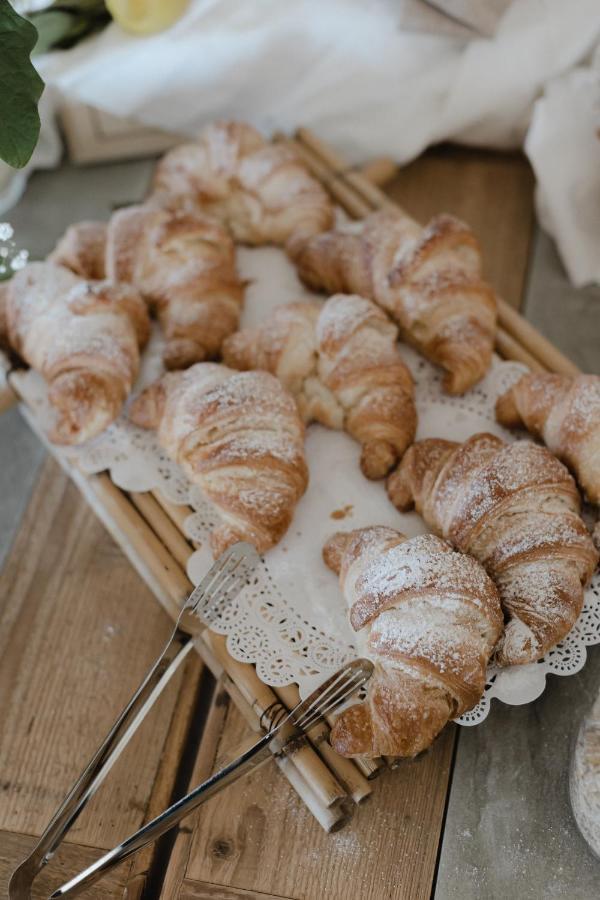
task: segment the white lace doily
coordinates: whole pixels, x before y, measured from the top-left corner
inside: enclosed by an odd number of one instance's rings
[[[309,489],[298,505],[290,530],[278,546],[269,552],[255,581],[211,628],[227,636],[228,651],[239,661],[255,663],[260,678],[269,685],[280,686],[297,682],[303,695],[353,654],[353,637],[337,578],[322,562],[321,549],[326,539],[335,531],[377,524],[394,526],[410,536],[425,532],[425,525],[415,513],[401,514],[391,506],[381,482],[369,482],[359,472],[359,445],[345,434],[313,425],[308,428],[306,446],[310,475]],[[211,507],[159,448],[153,434],[136,428],[123,417],[87,447],[61,452],[88,473],[110,470],[113,482],[128,491],[160,490],[170,502],[192,506],[194,512],[186,522],[186,532],[200,547],[189,560],[188,573],[196,584],[212,563],[207,538],[219,519]],[[494,399],[522,374],[524,367],[495,358],[487,377],[464,397],[452,398],[442,393],[439,372],[409,348],[403,346],[402,353],[415,378],[419,424],[417,438],[440,437],[462,441],[477,431],[490,431],[509,441],[515,438],[494,421]],[[529,703],[543,692],[547,673],[570,676],[585,664],[586,646],[600,642],[600,576],[598,572],[586,594],[582,615],[566,639],[537,664],[505,669],[490,668],[485,694],[477,706],[458,720],[463,725],[476,724],[486,718],[493,696],[509,704]],[[309,295],[282,253],[272,248],[238,249],[241,276],[250,280],[243,325],[259,322],[273,306]],[[34,373],[19,374],[19,387],[42,428],[48,415],[43,381]],[[156,333],[145,355],[140,386],[160,373],[160,337]]]

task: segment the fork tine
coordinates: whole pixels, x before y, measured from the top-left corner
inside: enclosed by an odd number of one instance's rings
[[[354,693],[365,681],[361,679],[348,684],[344,690],[321,708],[313,710],[299,725],[304,731],[308,730],[318,721],[323,718],[328,714],[332,712]]]
[[[220,580],[234,567],[237,565],[237,558],[232,556],[228,551],[226,555],[218,558],[207,574],[197,586],[192,593],[190,597],[190,603],[195,602],[214,593]]]
[[[228,595],[239,590],[242,582],[248,579],[260,561],[258,554],[253,546],[247,543],[239,542],[231,547],[219,558],[199,585],[194,590],[187,601],[186,608],[199,615],[201,605],[203,605],[202,614],[205,618],[210,615],[216,598],[219,605],[228,599]]]
[[[366,678],[355,678],[341,685],[338,691],[317,707],[310,709],[302,719],[297,722],[298,726],[307,731],[317,721],[338,707],[358,689],[364,684]]]
[[[292,711],[291,715],[296,725],[305,730],[320,718],[338,706],[367,681],[371,674],[373,667],[369,660],[360,660],[354,661],[337,673],[327,682],[300,704]]]

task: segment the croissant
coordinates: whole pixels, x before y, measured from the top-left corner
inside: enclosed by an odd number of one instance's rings
[[[6,320],[10,345],[28,364],[41,373],[49,386],[49,401],[58,415],[50,437],[53,442],[64,444],[80,444],[99,434],[117,417],[138,373],[140,349],[149,337],[149,323],[145,303],[133,287],[102,282],[86,282],[67,269],[49,262],[30,263],[10,280],[6,298]]]
[[[95,280],[103,280],[106,276],[105,267],[106,223],[93,221],[82,221],[69,227],[47,259],[56,264],[64,266],[83,278]]]
[[[599,557],[580,515],[580,498],[574,482],[566,468],[545,448],[526,441],[507,444],[489,433],[474,435],[462,444],[436,439],[415,442],[388,481],[388,493],[393,503],[403,511],[414,505],[429,527],[459,550],[474,556],[486,569],[498,587],[507,622],[495,655],[502,666],[535,662],[567,635],[577,618],[583,605],[583,590],[593,573]]]
[[[167,341],[163,359],[168,369],[187,367],[191,363],[218,356],[223,339],[237,328],[243,300],[244,288],[236,273],[234,244],[227,233],[218,222],[194,212],[175,212],[149,205],[122,208],[113,215],[108,226],[106,252],[106,269],[108,278],[134,284],[156,311]]]
[[[196,142],[184,144],[168,152],[158,163],[153,182],[154,197],[160,202],[178,208],[198,208],[218,218],[228,226],[237,241],[254,245],[269,243],[284,245],[292,236],[305,237],[333,227],[333,208],[330,198],[321,186],[309,173],[300,159],[289,147],[268,143],[252,126],[238,122],[218,122],[206,127]]]
[[[454,551],[446,542],[430,534],[411,539],[389,527],[372,527],[335,535],[324,545],[324,562],[338,574],[357,639],[359,653],[375,663],[365,702],[349,707],[336,720],[331,735],[332,746],[343,756],[413,756],[428,747],[447,722],[476,705],[485,688],[487,663],[504,624],[497,589],[482,567],[472,558]]]
[[[338,429],[344,429],[362,445],[361,468],[368,478],[381,478],[391,469],[414,439],[417,421],[412,378],[398,351],[396,327],[375,304],[359,296],[338,294],[328,299],[322,307],[310,301],[289,304],[277,308],[270,319],[258,327],[245,329],[229,337],[223,344],[223,357],[226,364],[239,369],[264,369],[277,376],[296,398],[303,418]]]
[[[293,399],[272,375],[262,372],[239,373],[215,363],[199,363],[184,371],[168,373],[144,391],[132,404],[129,418],[141,427],[158,429],[158,441],[168,455],[180,465],[187,476],[215,506],[223,522],[211,535],[211,545],[216,557],[237,540],[250,541],[261,554],[276,544],[288,528],[296,505],[307,487],[308,475],[304,452],[304,428]]]
[[[523,425],[536,437],[544,441],[548,448],[572,470],[580,486],[592,503],[600,504],[600,377],[595,375],[580,375],[576,377],[546,373],[526,374],[496,402],[496,415],[499,422],[510,429]]]
[[[438,215],[424,228],[400,212],[387,210],[374,213],[360,222],[354,222],[303,241],[295,240],[288,249],[302,279],[313,289],[360,294],[373,300],[389,313],[399,327],[402,338],[413,345],[428,359],[446,370],[444,387],[451,394],[463,393],[483,377],[490,364],[494,343],[496,319],[496,304],[494,292],[481,278],[481,252],[475,237],[465,224],[450,215]]]

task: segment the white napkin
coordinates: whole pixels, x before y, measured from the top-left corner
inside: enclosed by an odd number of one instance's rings
[[[600,60],[597,54],[595,61],[589,68],[577,68],[549,82],[542,97],[536,102],[525,146],[537,178],[537,207],[542,224],[554,237],[571,281],[577,286],[600,281]]]
[[[158,128],[194,135],[208,121],[217,117],[242,117],[268,132],[307,124],[355,163],[374,155],[392,155],[401,163],[411,160],[430,144],[448,139],[481,146],[513,148],[523,144],[534,104],[547,84],[579,64],[600,40],[600,2],[594,0],[516,0],[501,17],[493,37],[470,39],[402,31],[398,25],[398,7],[389,0],[298,0],[291,4],[272,0],[194,0],[185,16],[168,31],[148,37],[132,37],[115,25],[68,51],[51,54],[38,61],[43,76],[66,96]]]

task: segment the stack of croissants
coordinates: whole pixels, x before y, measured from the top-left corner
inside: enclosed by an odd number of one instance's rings
[[[304,448],[305,425],[314,422],[345,431],[361,445],[360,469],[369,480],[387,478],[388,497],[400,511],[415,507],[432,533],[409,539],[397,530],[377,525],[331,536],[323,550],[324,562],[338,575],[360,651],[376,663],[366,699],[344,710],[332,729],[332,745],[345,756],[412,756],[427,748],[446,723],[473,707],[483,694],[489,660],[503,667],[536,662],[568,634],[582,609],[584,592],[599,558],[582,517],[579,487],[590,503],[600,504],[600,377],[528,373],[497,401],[497,419],[505,427],[525,426],[538,441],[507,442],[483,432],[461,444],[441,439],[415,440],[417,420],[412,379],[397,343],[405,340],[444,372],[444,390],[457,395],[474,387],[490,366],[495,339],[496,298],[482,276],[481,251],[469,227],[450,215],[438,215],[424,228],[399,210],[377,211],[363,220],[336,225],[332,200],[287,144],[267,142],[253,127],[236,122],[211,124],[197,140],[172,149],[159,161],[146,202],[116,211],[108,223],[84,222],[71,226],[45,262],[30,263],[2,288],[0,323],[12,351],[44,376],[55,418],[52,441],[76,445],[94,438],[119,416],[134,384],[152,313],[163,330],[165,375],[138,395],[127,409],[135,425],[156,430],[160,444],[215,506],[221,521],[211,538],[215,555],[237,540],[248,540],[264,553],[282,538],[309,480]],[[329,297],[283,305],[255,328],[238,330],[245,286],[236,273],[236,243],[283,247],[307,286]]]

